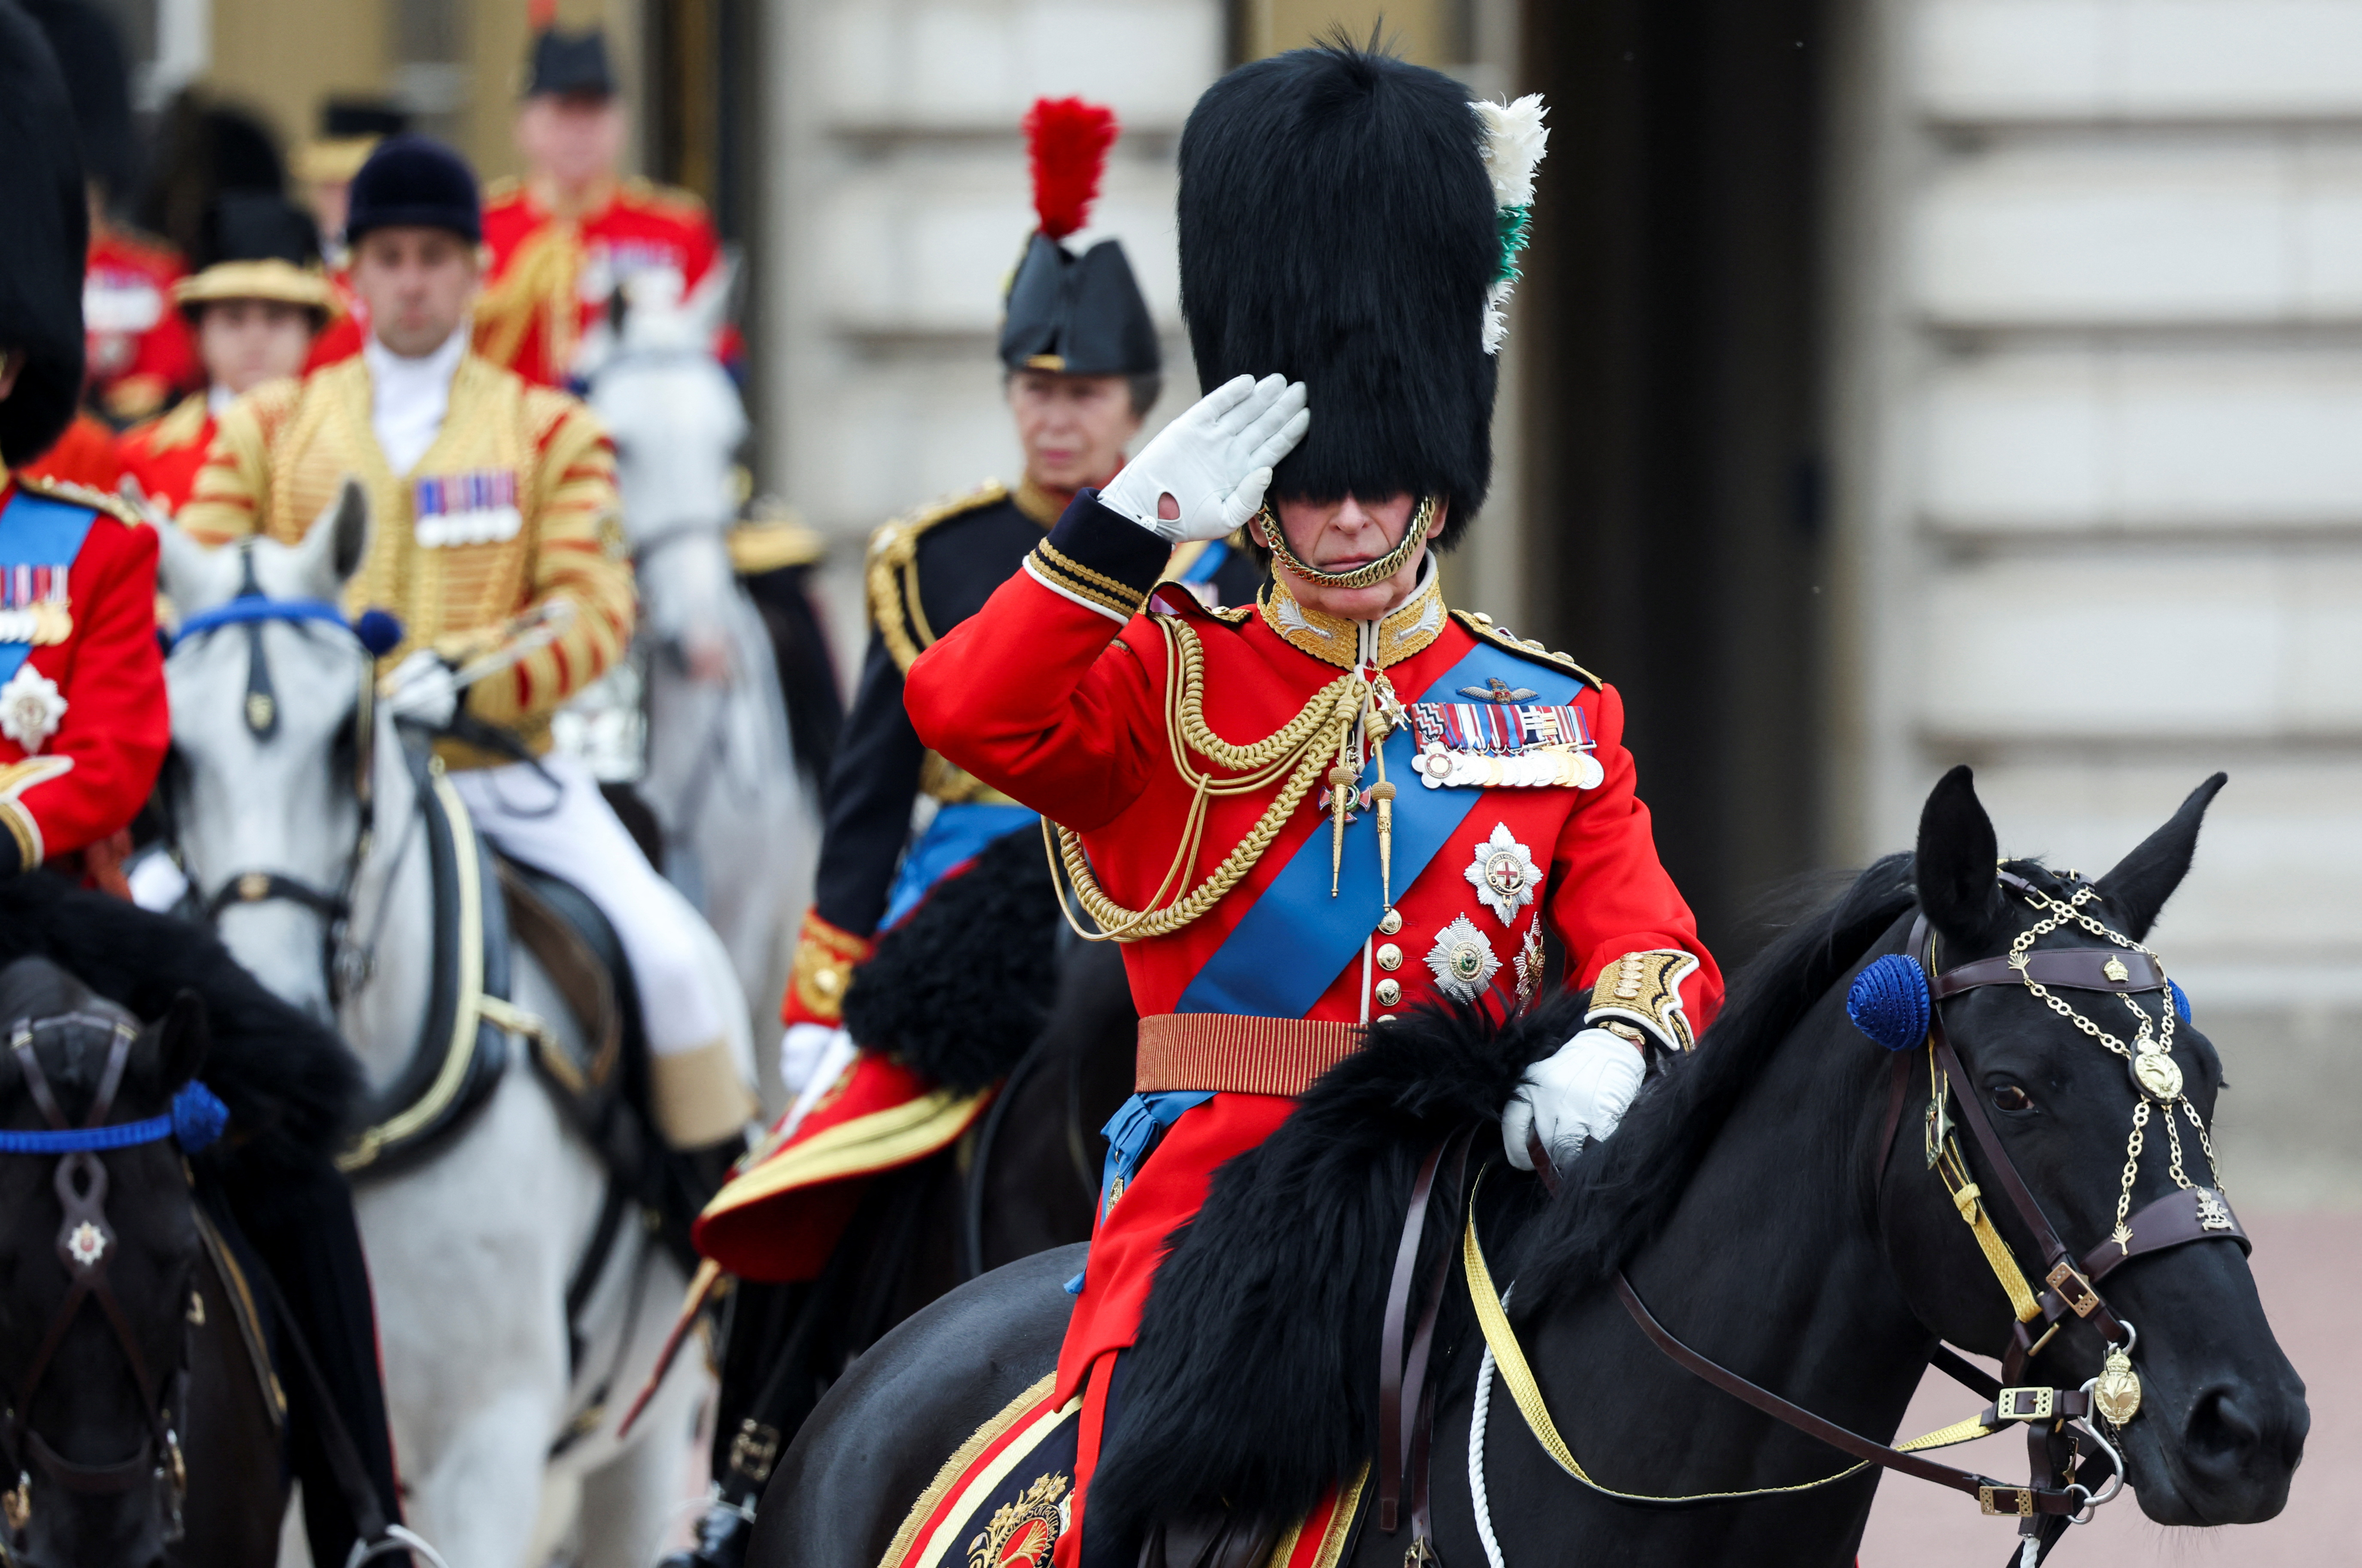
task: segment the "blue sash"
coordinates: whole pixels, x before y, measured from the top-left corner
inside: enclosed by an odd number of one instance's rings
[[[1038,814],[1021,805],[971,801],[941,805],[926,830],[906,853],[890,889],[889,906],[879,927],[881,931],[898,924],[949,871],[980,853],[989,844],[1011,833],[1037,825]]]
[[[0,511],[0,569],[18,565],[71,568],[83,544],[95,513],[88,507],[29,493],[20,489]],[[33,650],[30,643],[0,643],[0,684],[15,675]]]
[[[1366,811],[1347,832],[1336,895],[1330,897],[1331,831],[1326,823],[1308,838],[1184,990],[1175,1008],[1178,1012],[1222,1012],[1289,1019],[1303,1018],[1359,951],[1385,911],[1374,817]],[[1407,890],[1471,812],[1485,790],[1473,788],[1426,788],[1412,768],[1415,739],[1407,726],[1390,736],[1384,748],[1387,778],[1398,788],[1393,810],[1392,884]],[[1537,690],[1534,702],[1569,704],[1584,687],[1579,679],[1482,643],[1416,700],[1449,701],[1464,686],[1483,686],[1491,675]]]

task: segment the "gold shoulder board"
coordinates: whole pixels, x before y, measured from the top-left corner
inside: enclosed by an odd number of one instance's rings
[[[1010,491],[999,480],[988,480],[971,491],[938,499],[882,525],[871,537],[866,558],[866,586],[871,621],[886,640],[890,654],[904,673],[936,636],[923,613],[915,563],[919,541],[931,529],[953,518],[1007,500]]]
[[[1519,638],[1498,625],[1485,613],[1453,610],[1451,613],[1471,634],[1511,654],[1572,675],[1596,690],[1604,688],[1604,682],[1564,654],[1549,650],[1539,641]]]
[[[31,475],[20,474],[16,476],[20,486],[29,492],[50,499],[84,506],[113,517],[127,525],[136,527],[145,525],[148,520],[139,511],[120,496],[75,482]]]

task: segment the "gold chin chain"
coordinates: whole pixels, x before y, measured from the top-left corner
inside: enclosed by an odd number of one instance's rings
[[[1342,589],[1356,589],[1380,583],[1395,576],[1426,541],[1436,513],[1436,501],[1431,497],[1422,497],[1399,544],[1379,559],[1348,572],[1331,573],[1317,569],[1298,558],[1287,543],[1285,532],[1267,502],[1254,516],[1255,534],[1273,554],[1277,563],[1300,580],[1318,586]]]
[[[1235,745],[1214,733],[1203,718],[1204,654],[1196,630],[1175,617],[1155,618],[1166,644],[1165,719],[1170,759],[1193,796],[1175,857],[1145,909],[1129,910],[1109,897],[1091,869],[1079,834],[1043,819],[1043,832],[1063,911],[1076,934],[1089,941],[1133,942],[1178,931],[1208,912],[1250,873],[1315,784],[1325,777],[1330,785],[1332,823],[1332,897],[1336,892],[1343,834],[1352,806],[1365,798],[1376,810],[1385,900],[1390,903],[1390,833],[1394,786],[1385,780],[1381,745],[1407,717],[1382,669],[1356,666],[1328,683],[1282,728],[1254,743]],[[1210,803],[1214,799],[1259,792],[1284,777],[1284,785],[1251,831],[1193,890],[1175,898],[1198,864]],[[1077,921],[1057,875],[1061,863],[1082,907],[1100,929],[1093,933]],[[1364,792],[1355,788],[1365,757],[1375,757],[1379,780]],[[1192,765],[1191,755],[1203,757],[1228,777]]]
[[[2128,1223],[2133,1192],[2154,1106],[2161,1106],[2169,1152],[2169,1175],[2180,1190],[2194,1190],[2197,1186],[2187,1176],[2175,1111],[2177,1105],[2191,1126],[2204,1154],[2216,1195],[2224,1190],[2209,1132],[2194,1105],[2183,1094],[2184,1076],[2170,1054],[2178,1017],[2169,985],[2160,997],[2160,1018],[2154,1021],[2129,993],[2118,997],[2137,1021],[2132,1042],[2125,1042],[2091,1020],[2025,972],[2026,956],[2038,938],[2071,923],[2125,950],[2146,954],[2156,961],[2160,977],[2166,971],[2154,951],[2110,929],[2082,908],[2097,895],[2094,889],[2083,885],[2066,901],[2036,889],[2026,890],[2027,900],[2043,917],[2014,939],[2006,957],[2033,995],[2094,1041],[2125,1060],[2139,1095],[2135,1108],[2111,1241],[2128,1250],[2132,1237]]]

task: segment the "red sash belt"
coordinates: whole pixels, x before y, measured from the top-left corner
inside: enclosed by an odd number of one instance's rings
[[[1287,1019],[1230,1013],[1203,1012],[1154,1015],[1140,1020],[1135,1087],[1140,1093],[1179,1090],[1233,1092],[1293,1098],[1303,1093],[1320,1075],[1362,1047],[1363,1025],[1343,1021]]]

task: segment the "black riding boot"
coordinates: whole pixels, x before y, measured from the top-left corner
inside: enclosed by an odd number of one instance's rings
[[[221,1188],[240,1231],[270,1272],[294,1330],[300,1332],[320,1371],[329,1411],[323,1411],[314,1381],[292,1362],[280,1371],[292,1418],[289,1448],[292,1470],[303,1485],[307,1536],[315,1563],[342,1564],[357,1536],[356,1523],[320,1430],[330,1411],[343,1424],[388,1522],[401,1520],[400,1503],[381,1375],[373,1303],[348,1186],[325,1154],[304,1165],[274,1162],[259,1169],[233,1158],[225,1162]]]
[[[693,1549],[664,1558],[657,1568],[740,1568],[746,1559],[755,1508],[783,1444],[782,1432],[791,1430],[789,1405],[809,1405],[810,1390],[800,1387],[795,1368],[809,1360],[808,1335],[795,1332],[815,1289],[811,1284],[773,1285],[734,1281],[724,1313],[714,1443],[711,1460],[715,1495],[699,1523]],[[791,1412],[797,1425],[803,1410]]]

